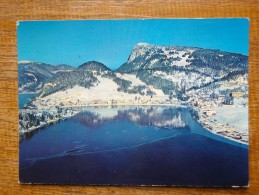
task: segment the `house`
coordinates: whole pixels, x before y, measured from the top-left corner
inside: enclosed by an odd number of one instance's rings
[[[182,101],[187,101],[189,99],[189,95],[188,97],[185,93],[179,93],[178,95],[178,99]]]
[[[216,111],[212,110],[208,110],[204,113],[208,116],[215,115],[216,113]]]
[[[213,99],[218,99],[219,97],[219,93],[217,92],[212,92],[214,93],[210,94],[210,98]]]
[[[148,85],[149,90],[150,89],[154,89],[154,86],[152,85]]]
[[[227,105],[233,105],[234,103],[234,97],[233,99],[232,95],[228,95],[230,96],[226,96],[223,103]]]
[[[244,93],[242,92],[232,92],[231,95],[232,93],[232,97],[237,98],[245,96],[244,95]]]

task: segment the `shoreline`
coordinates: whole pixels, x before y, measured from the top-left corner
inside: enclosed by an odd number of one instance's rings
[[[77,106],[79,105],[69,106],[61,106],[61,108],[68,108],[83,107],[100,107],[98,106],[105,107],[126,106],[165,106],[180,107],[190,107],[186,105],[176,104],[163,104],[159,103],[155,104],[139,104],[141,103],[133,104],[125,104],[119,103],[121,104],[97,104],[83,105]]]
[[[247,146],[249,145],[249,140],[246,142],[236,139],[233,138],[228,136],[223,136],[225,135],[219,134],[219,133],[212,130],[209,130],[208,127],[207,129],[205,125],[198,120],[196,121],[206,130],[216,135],[224,138],[238,143],[243,144]]]
[[[42,128],[44,128],[49,125],[51,125],[62,120],[64,120],[68,118],[72,117],[77,114],[79,113],[75,113],[74,115],[66,116],[62,116],[64,117],[54,119],[47,121],[46,122],[35,127],[32,127],[30,128],[26,131],[19,131],[19,135],[22,136],[27,134],[28,133],[33,133],[31,132],[36,131]]]
[[[69,106],[61,106],[61,108],[81,108],[85,108],[90,107],[88,108],[97,107],[105,107],[122,106],[163,106],[180,107],[185,108],[189,107],[185,105],[167,104],[111,104],[91,104],[93,105],[77,106],[79,105]],[[61,120],[65,120],[66,119],[74,116],[80,112],[80,111],[73,114],[74,115],[65,116],[47,121],[43,124],[39,125],[35,127],[31,127],[26,131],[20,131],[20,128],[19,131],[20,136],[27,134],[40,129],[57,122]],[[52,109],[48,109],[44,108],[46,109],[36,109],[42,111],[50,110]],[[19,111],[28,111],[28,109],[19,109]],[[33,111],[35,110],[31,110],[29,111]]]
[[[134,104],[124,103],[126,104],[119,103],[121,104],[96,104],[82,105],[64,106],[60,106],[60,108],[65,109],[81,108],[81,109],[89,107],[89,108],[98,107],[103,107],[130,106],[164,106],[179,107],[186,108],[190,107],[192,109],[196,110],[198,115],[199,119],[195,119],[205,130],[210,132],[216,135],[235,142],[246,145],[249,145],[249,140],[242,140],[231,137],[227,134],[222,134],[216,131],[216,129],[208,125],[209,121],[209,118],[204,118],[202,115],[202,110],[190,105],[174,104],[170,104],[166,103],[164,104],[160,103],[152,104],[151,103],[147,104],[142,104],[138,103]],[[48,120],[46,122],[35,127],[30,127],[28,130],[24,131],[23,129],[21,132],[19,128],[19,135],[22,136],[45,127],[61,120],[65,120],[66,119],[74,116],[80,112],[80,111],[67,115],[64,115],[59,118]],[[50,111],[52,109],[48,109],[44,108],[46,109],[38,109],[34,111],[37,112],[37,110],[45,111],[48,110]],[[222,125],[222,133],[226,127]],[[23,109],[18,110],[22,112]],[[29,110],[25,109],[23,110],[27,111]],[[194,117],[192,113],[192,117]]]
[[[199,106],[201,107],[195,107],[198,112],[198,117],[197,122],[206,130],[216,135],[248,146],[249,144],[249,127],[246,127],[242,126],[242,119],[236,119],[234,114],[234,117],[233,113],[242,110],[242,113],[249,110],[247,106],[242,106],[241,104],[229,105],[221,105],[221,106],[209,104],[210,103],[203,103]],[[236,123],[233,119],[233,118],[239,121],[237,122]],[[230,123],[229,118],[233,117]],[[224,122],[222,119],[224,116]],[[247,122],[248,125],[248,121],[244,121]]]

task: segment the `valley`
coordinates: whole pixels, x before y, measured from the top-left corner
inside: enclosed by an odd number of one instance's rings
[[[145,43],[139,43],[133,49],[126,63],[125,63],[115,71],[110,69],[100,62],[92,61],[83,64],[76,68],[65,65],[48,65],[40,63],[25,61],[19,63],[19,93],[29,93],[36,92],[40,94],[21,109],[19,118],[20,130],[20,135],[27,133],[54,122],[74,116],[79,112],[74,108],[81,107],[100,107],[105,106],[112,107],[117,106],[140,105],[152,106],[156,105],[181,106],[191,107],[195,112],[193,116],[204,128],[216,134],[241,143],[248,144],[248,57],[244,55],[214,50],[191,47],[167,46],[158,46]],[[242,125],[235,126],[236,121],[241,121]],[[229,118],[226,123],[222,118]]]

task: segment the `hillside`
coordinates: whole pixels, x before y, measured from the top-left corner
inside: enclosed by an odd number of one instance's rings
[[[90,61],[81,65],[73,71],[67,72],[60,72],[53,76],[52,80],[44,85],[43,90],[40,97],[44,97],[50,95],[59,91],[63,91],[77,87],[82,87],[86,89],[94,88],[102,86],[102,85],[107,86],[103,90],[110,90],[110,93],[114,93],[112,90],[114,86],[115,92],[119,92],[131,94],[143,94],[147,93],[147,87],[145,83],[141,83],[135,84],[134,78],[131,77],[127,78],[121,74],[115,73],[108,68],[103,64],[99,62],[94,61]],[[92,95],[98,95],[97,93]],[[110,83],[110,85],[106,84]]]
[[[135,46],[128,59],[127,62],[117,69],[117,72],[122,73],[134,74],[141,80],[147,84],[152,85],[156,88],[162,89],[165,94],[169,94],[173,91],[186,91],[194,89],[198,89],[223,80],[231,80],[241,75],[244,75],[248,73],[248,57],[243,55],[218,50],[206,49],[191,47],[167,46],[157,46],[144,43],[140,43]]]
[[[18,64],[18,68],[19,88],[19,93],[34,92],[40,92],[45,83],[51,79],[55,74],[59,72],[63,72],[72,71],[74,68],[68,65],[63,65],[65,64],[59,65],[53,65],[42,63],[27,61],[19,61]]]
[[[77,99],[92,100],[107,98],[110,99],[128,99],[127,96],[133,100],[138,96],[143,96],[151,98],[155,96],[162,98],[175,98],[179,100],[185,101],[194,96],[199,96],[199,94],[208,95],[215,93],[224,95],[233,91],[239,91],[247,93],[248,63],[248,57],[243,55],[218,50],[206,49],[191,47],[167,46],[158,46],[144,43],[140,43],[134,47],[126,63],[115,71],[111,70],[102,63],[94,61],[87,62],[73,69],[68,66],[53,66],[40,63],[24,63],[19,65],[19,75],[27,75],[21,77],[20,81],[26,80],[27,84],[21,86],[22,89],[43,88],[40,97],[57,96],[61,94],[67,97],[71,96],[70,101],[74,95],[69,93],[75,93],[79,94]]]
[[[24,62],[19,64],[19,89],[26,90],[41,90],[40,95],[31,102],[27,104],[25,110],[19,115],[20,133],[28,132],[49,124],[54,121],[74,116],[78,111],[72,107],[81,107],[88,106],[88,110],[91,106],[104,106],[149,105],[190,106],[192,117],[196,119],[204,128],[209,130],[213,133],[241,143],[248,143],[247,109],[248,98],[248,57],[243,55],[215,50],[190,47],[166,46],[158,46],[142,43],[135,46],[126,62],[118,70],[113,71],[100,62],[92,61],[87,62],[81,65],[77,68],[71,68],[65,65],[55,66],[40,63],[30,62]],[[185,126],[178,117],[174,117],[164,121],[170,126],[177,124],[181,126]],[[123,114],[123,117],[133,117],[132,120],[138,120],[142,117],[132,112],[129,116]],[[100,121],[98,117],[98,112],[93,115],[89,115],[93,121]],[[150,118],[156,127],[162,125]],[[44,117],[39,119],[38,113]],[[239,113],[244,113],[241,119]],[[148,118],[153,116],[148,113]],[[25,84],[20,86],[20,82]]]

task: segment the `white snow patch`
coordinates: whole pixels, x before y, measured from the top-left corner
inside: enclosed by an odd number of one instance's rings
[[[154,92],[155,92],[156,96],[160,97],[164,97],[165,95],[161,89],[152,88],[151,90]]]
[[[141,42],[136,45],[138,46],[149,46],[150,44],[142,42]]]
[[[191,54],[196,50],[194,49],[188,49],[188,52]]]
[[[50,71],[55,74],[59,72],[70,72],[74,70],[58,70],[54,71]]]
[[[26,74],[28,76],[33,77],[34,81],[37,82],[37,78],[35,77],[36,76],[31,73],[23,73]]]
[[[155,59],[151,60],[150,64],[153,65],[154,64],[158,61],[160,60],[158,59]]]
[[[88,110],[86,111],[89,111],[93,113],[97,114],[103,118],[113,118],[118,115],[118,114],[119,109],[117,108],[109,109],[100,107],[90,107],[86,109]]]
[[[142,85],[146,85],[145,83],[138,78],[137,79],[136,75],[132,74],[125,74],[115,73],[117,77],[118,77],[125,80],[131,81],[133,86]]]
[[[158,76],[164,79],[171,81],[178,86],[182,85],[183,84],[185,85],[187,89],[192,86],[196,86],[199,87],[203,84],[205,84],[214,80],[210,77],[208,77],[202,76],[196,73],[189,73],[188,75],[184,72],[176,71],[171,74],[168,74],[162,71],[155,71],[154,74],[156,76]]]
[[[101,82],[95,86],[88,89],[80,86],[74,86],[73,88],[58,92],[50,95],[43,98],[41,98],[45,100],[50,99],[59,102],[77,102],[78,100],[84,102],[90,102],[94,100],[108,100],[106,101],[115,100],[134,100],[136,96],[141,96],[138,94],[130,94],[122,92],[117,91],[117,90],[119,86],[113,81],[107,78],[103,78],[99,76],[96,78]]]
[[[185,66],[190,64],[190,62],[185,61],[188,59],[189,55],[185,53],[187,52],[185,51],[178,51],[179,54],[174,54],[173,57],[176,58],[180,58],[179,62],[178,60],[174,60],[173,63],[173,65],[180,66]],[[184,57],[182,56],[185,55]]]
[[[17,62],[19,63],[17,64],[25,64],[34,63],[32,61],[26,60],[22,60]]]
[[[162,76],[166,76],[167,74],[165,72],[161,71],[155,71],[154,74],[154,76],[157,76],[161,77]]]
[[[215,115],[215,119],[221,123],[225,125],[227,124],[243,131],[248,132],[248,111],[247,107],[241,105],[233,106],[224,105],[223,107],[215,107],[215,110],[217,114]]]

